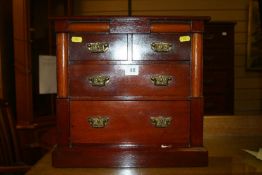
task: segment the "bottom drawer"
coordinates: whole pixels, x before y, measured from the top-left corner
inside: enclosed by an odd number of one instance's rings
[[[70,131],[72,143],[108,143],[112,144],[117,143],[161,144],[170,144],[180,146],[184,146],[189,144],[189,132],[190,128],[189,123],[189,101],[71,101],[70,104],[71,126]]]

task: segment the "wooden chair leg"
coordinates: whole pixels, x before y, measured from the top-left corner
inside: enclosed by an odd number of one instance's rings
[[[0,99],[0,151],[0,173],[4,172],[7,173],[21,172],[25,172],[30,169],[30,166],[26,165],[22,162],[20,149],[17,137],[15,124],[14,117],[8,104],[9,103],[7,103]]]

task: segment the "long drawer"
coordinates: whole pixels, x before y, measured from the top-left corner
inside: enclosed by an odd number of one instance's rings
[[[182,64],[162,64],[140,65],[97,65],[77,64],[71,65],[69,69],[70,73],[69,75],[70,83],[70,96],[77,97],[83,97],[87,96],[92,97],[115,96],[172,96],[185,97],[190,95],[190,68],[189,63],[184,63]]]
[[[129,143],[154,144],[169,144],[172,146],[184,146],[189,144],[189,128],[190,130],[189,121],[189,101],[110,101],[71,101],[70,109],[71,121],[71,139],[72,143],[108,143],[112,144],[116,143],[121,144]]]

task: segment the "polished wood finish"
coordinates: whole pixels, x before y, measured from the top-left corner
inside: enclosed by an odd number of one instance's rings
[[[190,71],[189,72],[190,67],[188,62],[184,63],[172,64],[167,65],[165,64],[141,65],[143,64],[133,64],[139,67],[139,73],[144,76],[125,76],[125,70],[130,67],[127,65],[97,65],[77,64],[71,65],[69,69],[70,75],[70,80],[69,84],[70,88],[70,96],[75,97],[84,97],[88,96],[95,97],[101,97],[107,96],[111,97],[118,96],[161,96],[184,97],[190,95],[189,81]],[[108,83],[103,87],[92,86],[91,82],[87,80],[92,77],[99,75],[104,75],[110,77]],[[172,77],[172,79],[167,86],[157,86],[152,82],[151,77],[155,75],[167,75]]]
[[[261,116],[214,116],[206,116],[204,120],[205,129],[204,136],[205,134],[204,141],[205,145],[209,151],[209,165],[206,167],[190,167],[192,168],[184,167],[150,168],[56,168],[52,166],[52,159],[51,153],[46,154],[43,158],[28,171],[25,175],[44,175],[48,174],[50,175],[65,174],[72,175],[76,174],[81,175],[105,175],[112,174],[117,175],[126,174],[135,175],[139,174],[148,175],[160,175],[158,174],[173,175],[179,174],[186,175],[228,175],[262,175],[261,160],[259,160],[245,152],[241,149],[247,149],[257,151],[262,144],[261,127],[259,127],[260,122],[256,126],[260,129],[255,133],[252,126],[247,130],[240,127],[245,125],[248,120],[251,123],[257,123],[257,119],[261,119]],[[234,125],[236,121],[239,125]],[[220,126],[216,126],[218,122]],[[213,129],[215,125],[216,130]]]
[[[72,60],[100,60],[123,61],[127,60],[127,35],[125,34],[115,34],[109,35],[105,33],[96,34],[72,32],[69,36],[69,38],[76,37],[83,40],[82,42],[74,42],[70,41],[69,46],[69,59]],[[108,49],[105,53],[101,53],[99,54],[95,52],[90,52],[88,49],[88,44],[91,43],[103,43],[108,44]]]
[[[195,46],[192,50],[192,69],[191,67],[192,72],[191,79],[192,77],[191,83],[192,81],[192,97],[197,97],[202,96],[202,85],[203,71],[202,50],[203,50],[202,45],[202,34],[198,33],[194,33],[192,38],[193,46]]]
[[[168,33],[171,32],[169,33],[180,32],[190,32],[191,30],[191,26],[188,24],[161,24],[155,23],[157,24],[152,24],[150,28],[150,31],[153,32],[157,33],[162,32]]]
[[[85,143],[126,144],[136,145],[137,144],[170,144],[174,147],[185,147],[189,145],[189,101],[109,101],[72,101],[70,105],[71,126],[70,130],[71,136],[71,141],[74,143]],[[94,116],[103,116],[108,117],[108,124],[103,128],[93,128],[88,122],[88,118],[93,117]],[[158,128],[153,125],[150,120],[150,117],[157,117],[159,116],[166,116],[171,117],[171,124],[164,128]],[[140,132],[142,128],[144,132]]]
[[[74,24],[70,24],[68,28],[69,31],[88,32],[108,32],[109,30],[109,24],[107,23],[96,23],[89,25],[84,25],[80,23],[72,23]]]
[[[190,141],[191,145],[192,146],[197,146],[202,147],[203,145],[203,98],[201,97],[195,97],[197,98],[192,98],[191,104],[191,108],[190,110],[191,114],[190,123],[191,128],[190,126],[191,143]]]
[[[117,175],[123,174],[138,175],[136,174],[155,175],[163,174],[170,175],[178,174],[189,175],[215,175],[213,174],[221,175],[244,175],[248,174],[257,175],[262,175],[261,161],[243,151],[243,149],[247,149],[257,151],[262,144],[262,119],[261,115],[256,116],[248,115],[241,116],[233,115],[226,115],[222,116],[204,116],[204,142],[205,146],[208,150],[209,154],[208,167],[181,168],[183,167],[176,168],[172,167],[164,168],[101,168],[56,168],[52,166],[51,153],[46,154],[41,160],[26,173],[26,175],[44,175],[69,174],[91,175],[95,174],[100,175],[116,174]]]
[[[103,167],[121,167],[125,168],[130,167],[173,167],[174,165],[178,167],[189,166],[203,166],[207,165],[207,153],[205,149],[201,148],[169,148],[165,149],[155,146],[151,147],[147,146],[135,147],[127,147],[119,145],[118,147],[107,145],[91,145],[81,146],[75,145],[70,148],[66,147],[60,148],[53,154],[53,162],[57,163],[54,165],[61,168],[70,167],[90,167],[94,168]],[[59,165],[57,162],[60,162]],[[88,149],[85,148],[88,147]],[[67,158],[70,157],[70,159]]]
[[[68,137],[70,134],[70,124],[69,126],[70,120],[69,101],[68,99],[64,99],[60,98],[59,100],[58,98],[56,102],[57,106],[57,143],[60,145],[68,145],[69,142]]]
[[[147,18],[142,17],[138,18],[134,17],[128,17],[130,18],[123,17],[125,18],[113,18],[110,23],[110,32],[113,33],[148,33],[150,32],[150,28],[149,21]]]
[[[68,76],[67,78],[68,72],[67,74],[68,70],[68,37],[66,34],[62,33],[61,33],[57,35],[57,58],[58,56],[57,63],[57,77],[58,81],[57,86],[58,91],[57,96],[62,98],[68,96]]]
[[[202,76],[202,44],[203,22],[206,18],[168,17],[124,17],[84,18],[76,17],[74,18],[58,18],[56,23],[58,46],[58,87],[57,110],[58,144],[53,153],[53,166],[58,167],[159,167],[182,166],[207,166],[207,152],[203,147],[203,117]],[[110,27],[109,32],[100,31],[99,24],[96,32],[90,32],[88,25],[94,25],[99,21],[108,22]],[[79,32],[79,28],[69,27],[80,21],[87,30]]]
[[[145,34],[134,34],[133,37],[133,60],[190,60],[190,58],[191,42],[181,42],[180,40],[184,37],[188,37],[190,41],[191,37],[192,38],[191,34],[187,33],[179,34],[173,32],[173,34],[165,34],[165,30],[161,35],[153,33],[149,34],[151,35]],[[155,42],[160,42],[171,43],[173,48],[169,51],[164,53],[152,50],[151,45],[151,44]]]

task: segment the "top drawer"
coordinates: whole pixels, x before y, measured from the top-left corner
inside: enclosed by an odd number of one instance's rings
[[[133,35],[133,60],[190,60],[191,50],[191,34],[184,33],[182,33],[177,34],[137,34]]]
[[[127,35],[125,34],[101,34],[79,33],[71,33],[70,35],[69,48],[69,59],[72,60],[111,60],[120,61],[127,60]]]
[[[80,33],[70,33],[69,50],[69,60],[103,60],[120,61],[124,61],[128,59],[128,52],[131,53],[132,60],[190,60],[191,50],[191,34],[184,33],[182,34],[134,34],[132,38],[132,42],[128,42],[133,46],[128,48],[128,43],[127,34],[102,34]]]

